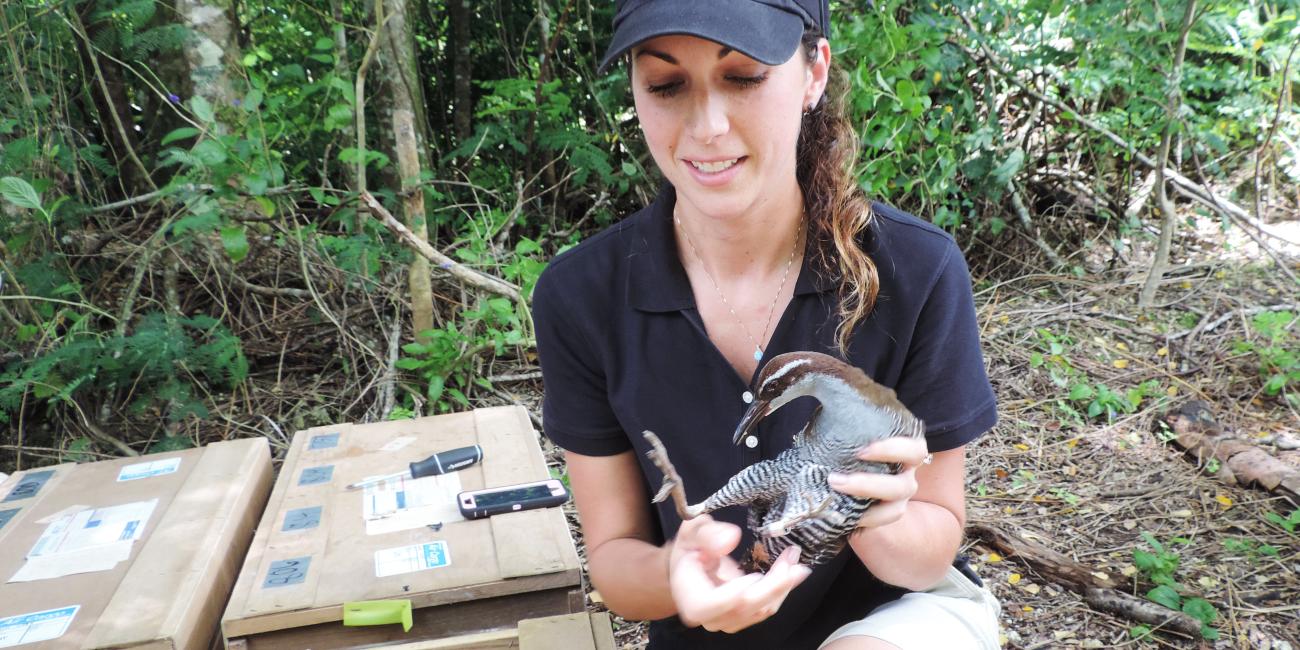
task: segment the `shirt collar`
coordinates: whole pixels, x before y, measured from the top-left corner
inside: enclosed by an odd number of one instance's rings
[[[686,274],[678,254],[672,215],[676,199],[674,187],[665,182],[654,200],[632,225],[628,285],[629,303],[636,309],[651,312],[669,312],[696,308],[695,300]],[[815,271],[811,263],[811,255],[804,254],[794,292],[795,296],[823,293],[836,289],[835,279]]]

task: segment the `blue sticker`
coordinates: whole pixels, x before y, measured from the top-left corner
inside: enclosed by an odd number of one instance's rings
[[[11,520],[16,516],[20,509],[21,508],[14,508],[12,509],[0,511],[0,530]]]
[[[274,561],[271,565],[263,584],[263,588],[270,588],[286,586],[302,583],[305,579],[311,560],[310,556]]]
[[[317,527],[320,523],[322,512],[322,506],[309,507],[294,509],[287,512],[282,527],[282,531],[288,531],[303,530]]]
[[[317,450],[337,447],[340,435],[339,433],[332,433],[312,436],[308,448],[310,450]]]
[[[422,550],[424,558],[424,568],[436,568],[449,565],[449,560],[447,555],[445,542],[441,540],[424,544]]]
[[[332,478],[333,465],[327,465],[307,468],[302,471],[298,484],[300,486],[312,485],[329,482]]]
[[[54,470],[43,470],[45,471],[31,472],[25,475],[3,500],[2,502],[10,502],[34,497],[40,490],[43,486],[54,474]]]

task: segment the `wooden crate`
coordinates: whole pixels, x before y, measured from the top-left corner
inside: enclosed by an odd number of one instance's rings
[[[581,611],[584,603],[576,551],[561,509],[551,508],[501,515],[484,520],[446,522],[438,531],[422,528],[367,534],[361,491],[347,491],[344,486],[370,476],[394,473],[433,453],[478,443],[483,449],[483,461],[456,473],[461,489],[469,490],[550,478],[535,433],[522,407],[500,407],[419,419],[359,425],[319,427],[296,433],[222,621],[223,634],[231,648],[310,648],[314,650],[404,643],[513,630],[520,620]],[[409,598],[415,608],[413,629],[405,634],[400,625],[342,627],[343,602]],[[385,550],[443,541],[450,565],[377,578],[375,554]],[[291,518],[303,511],[315,512],[316,523],[304,529],[285,530]]]
[[[0,581],[9,581],[27,562],[25,558],[54,521],[72,512],[87,512],[85,531],[99,525],[94,510],[157,500],[150,515],[140,520],[143,532],[131,545],[129,555],[110,569],[0,585],[0,622],[0,644],[21,643],[21,648],[126,648],[150,650],[204,648],[219,638],[218,622],[271,487],[271,461],[267,440],[261,438],[215,443],[203,448],[77,465],[67,464],[20,472],[0,483]],[[58,637],[30,643],[16,637],[43,638],[37,626],[47,624],[51,635],[66,624]],[[11,623],[39,619],[44,611],[53,620],[23,627]],[[82,557],[86,562],[103,553],[97,549]]]

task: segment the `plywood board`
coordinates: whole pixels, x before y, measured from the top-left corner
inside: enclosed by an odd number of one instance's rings
[[[364,491],[346,491],[345,486],[369,476],[395,473],[436,452],[479,443],[484,451],[483,461],[456,473],[463,491],[550,478],[538,442],[525,411],[519,407],[502,407],[412,420],[312,428],[295,435],[222,622],[226,639],[241,638],[252,646],[259,645],[255,635],[266,635],[293,628],[333,623],[336,634],[358,634],[338,626],[344,601],[409,598],[417,609],[534,592],[556,591],[566,598],[581,584],[577,555],[560,508],[509,514],[480,521],[448,521],[438,530],[423,528],[368,534],[363,516]],[[424,544],[439,544],[448,562],[445,566],[379,577],[374,556],[379,551]],[[306,530],[284,530],[285,518],[293,511],[319,508],[319,522]],[[400,450],[383,450],[397,439],[407,443]],[[323,436],[332,436],[330,445],[312,444]],[[318,481],[327,466],[329,479]],[[305,572],[293,573],[294,567],[305,567]]]

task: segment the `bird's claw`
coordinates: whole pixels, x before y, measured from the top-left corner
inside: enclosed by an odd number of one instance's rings
[[[679,515],[684,520],[689,520],[701,514],[700,509],[691,507],[687,503],[682,480],[672,464],[662,443],[654,433],[648,430],[643,432],[643,436],[651,446],[647,456],[660,470],[664,475],[663,482],[658,492],[652,500],[653,503],[661,503],[671,496]]]

